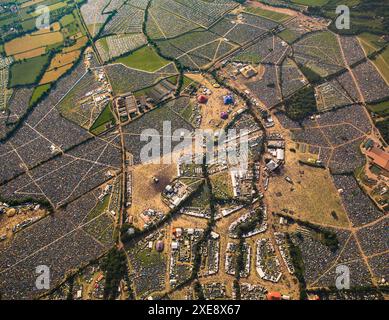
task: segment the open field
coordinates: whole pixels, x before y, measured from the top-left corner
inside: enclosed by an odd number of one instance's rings
[[[381,117],[389,116],[389,100],[376,104],[372,105],[368,105],[368,109],[376,114]]]
[[[51,88],[50,84],[44,84],[46,85],[41,85],[35,88],[31,98],[30,101],[30,105],[34,105],[41,97],[44,94]]]
[[[382,41],[381,37],[378,36],[370,33],[364,33],[358,35],[358,38],[366,54],[367,55],[371,54],[378,50],[384,46],[385,42]]]
[[[131,208],[129,210],[129,214],[133,217],[135,226],[143,228],[143,221],[139,216],[141,213],[150,208],[154,210],[165,212],[169,211],[168,207],[162,200],[161,193],[165,188],[176,176],[177,172],[177,168],[175,164],[171,165],[157,165],[150,164],[146,165],[142,165],[136,166],[132,172],[133,185],[132,198],[133,199]],[[160,180],[158,184],[153,181],[153,176]]]
[[[335,187],[328,171],[323,169],[306,166],[301,166],[298,162],[299,157],[295,154],[287,150],[286,153],[287,164],[285,167],[285,176],[289,176],[293,180],[293,185],[287,182],[283,176],[271,177],[269,185],[269,193],[274,195],[268,199],[270,211],[280,212],[284,209],[293,210],[295,216],[301,219],[313,222],[313,223],[338,226],[348,226],[348,220],[345,211],[342,206],[341,200]],[[336,219],[331,215],[332,211],[336,212]]]
[[[12,64],[10,71],[10,82],[9,86],[12,87],[20,85],[25,85],[32,84],[38,81],[43,69],[49,62],[49,57],[46,55],[43,56],[35,57],[22,62]],[[25,70],[29,70],[28,74]]]
[[[46,53],[46,49],[45,47],[41,47],[32,50],[16,54],[13,56],[16,61],[21,60],[27,59],[43,55]]]
[[[63,42],[63,37],[62,33],[57,31],[58,32],[53,32],[42,34],[38,34],[34,33],[30,35],[26,35],[22,37],[12,40],[4,45],[5,51],[8,56],[14,55],[20,53],[22,53],[39,48],[43,46],[48,46]]]
[[[124,57],[122,57],[114,61],[116,63],[122,63],[128,67],[145,71],[150,72],[154,72],[160,69],[170,63],[164,59],[157,54],[152,47],[147,46],[136,51]]]
[[[250,13],[281,23],[286,21],[291,18],[291,16],[281,13],[273,11],[263,9],[255,7],[249,7],[245,9],[245,10]]]
[[[109,103],[104,109],[96,120],[92,125],[90,129],[91,133],[98,134],[104,131],[107,124],[112,123],[110,124],[115,124],[115,119],[110,107]]]

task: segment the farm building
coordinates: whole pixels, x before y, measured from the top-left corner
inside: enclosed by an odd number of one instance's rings
[[[389,171],[389,153],[383,150],[376,147],[374,147],[367,151],[366,150],[366,155],[371,159],[374,164],[378,166],[387,171]]]

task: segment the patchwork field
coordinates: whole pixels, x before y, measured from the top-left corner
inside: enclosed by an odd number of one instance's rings
[[[250,1],[216,0],[18,0],[0,2],[0,296],[6,299],[106,300],[167,299],[185,298],[205,300],[244,299],[256,301],[278,297],[282,299],[309,299],[318,294],[321,299],[382,299],[387,285],[387,211],[388,187],[384,159],[389,151],[383,140],[388,140],[389,59],[386,34],[387,10],[380,1],[344,0],[352,9],[352,29],[337,31],[332,20],[339,0],[272,0]],[[333,291],[336,266],[341,263],[351,268],[353,291]],[[50,291],[36,290],[36,265],[49,265],[52,274]],[[37,28],[41,13],[36,10],[41,5],[46,5],[50,13],[50,28]],[[238,160],[249,162],[246,169],[239,168],[223,155],[238,146]],[[207,164],[208,142],[214,142],[213,161]],[[217,140],[230,128],[226,145]],[[248,137],[248,154],[243,144]]]

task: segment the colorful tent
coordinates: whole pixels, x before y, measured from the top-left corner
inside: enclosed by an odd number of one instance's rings
[[[199,98],[197,99],[199,103],[203,104],[207,103],[208,99],[205,95],[201,95],[197,97]]]
[[[224,120],[228,119],[228,113],[226,112],[222,112],[221,114],[221,118]]]
[[[224,97],[224,103],[225,105],[229,105],[234,103],[234,100],[232,96],[231,95],[227,95],[225,96]]]

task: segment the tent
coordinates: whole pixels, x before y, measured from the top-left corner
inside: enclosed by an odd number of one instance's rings
[[[197,97],[199,98],[197,99],[199,103],[203,104],[207,103],[208,99],[205,95],[201,95]]]
[[[226,95],[224,98],[224,103],[225,105],[229,105],[234,103],[234,100],[232,96],[230,95]]]

